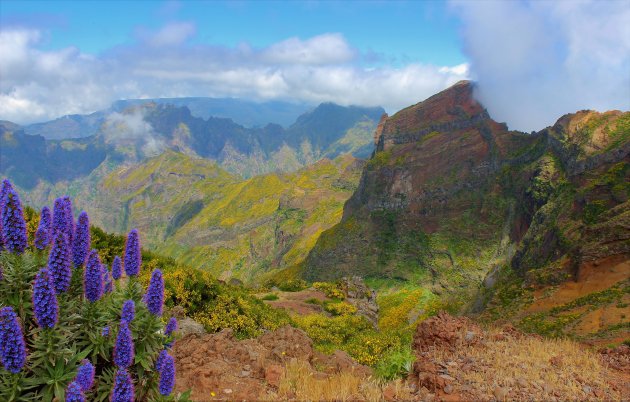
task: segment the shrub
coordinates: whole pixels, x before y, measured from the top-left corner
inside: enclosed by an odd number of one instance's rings
[[[134,277],[117,280],[110,293],[104,292],[102,263],[96,251],[92,252],[84,269],[82,257],[68,272],[67,285],[65,275],[67,258],[60,266],[46,255],[51,246],[38,249],[31,245],[23,250],[24,239],[17,237],[19,242],[0,253],[0,306],[0,354],[2,358],[0,369],[0,394],[3,400],[47,401],[78,400],[105,401],[117,392],[124,396],[131,394],[138,400],[182,400],[188,397],[164,396],[165,391],[172,391],[172,386],[159,387],[160,372],[154,365],[160,352],[173,340],[164,334],[162,318],[157,314],[161,309],[160,286],[155,286],[148,301],[149,309],[143,301],[145,287]],[[3,213],[11,213],[11,217],[3,220],[9,227],[3,230],[24,234],[24,217],[18,204],[17,193],[8,191],[8,202]],[[66,196],[57,203],[57,239],[67,240],[70,228],[75,227],[69,207],[71,201]],[[135,315],[129,322],[120,320],[122,305],[127,299],[135,302]],[[70,254],[71,242],[59,241],[55,252],[66,257]],[[82,225],[81,241],[90,241]],[[57,286],[62,278],[63,286]]]
[[[345,299],[345,295],[343,291],[338,283],[322,282],[314,282],[313,287],[323,292],[329,298],[341,300]]]
[[[377,377],[386,380],[392,380],[398,378],[402,378],[407,376],[411,370],[415,357],[410,346],[406,345],[399,348],[393,349],[384,355],[375,365],[375,373]]]
[[[280,298],[275,294],[273,292],[262,297],[261,299],[265,301],[272,301],[277,300]]]
[[[283,291],[291,292],[295,292],[303,290],[308,286],[306,282],[304,280],[300,279],[288,279],[288,280],[282,283],[278,284],[279,289]]]
[[[324,304],[324,310],[336,316],[343,315],[349,315],[353,314],[357,312],[357,308],[353,305],[349,303],[345,302],[328,302]]]

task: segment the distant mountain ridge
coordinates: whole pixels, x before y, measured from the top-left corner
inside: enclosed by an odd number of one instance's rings
[[[263,127],[247,128],[227,118],[211,117],[207,119],[193,116],[189,108],[151,102],[130,106],[120,112],[112,112],[104,119],[96,133],[88,137],[75,139],[49,140],[40,135],[30,135],[22,128],[9,122],[0,123],[0,172],[8,176],[25,189],[33,188],[41,180],[51,183],[87,176],[103,163],[110,167],[127,163],[136,163],[170,149],[191,155],[215,160],[227,170],[245,177],[274,171],[285,172],[294,171],[325,157],[332,159],[346,152],[363,158],[371,152],[371,137],[377,121],[384,112],[382,108],[345,107],[333,104],[323,104],[300,116],[295,123],[286,129],[277,124],[268,124]],[[63,126],[62,118],[54,124]],[[96,121],[99,116],[91,116],[92,121]],[[77,121],[68,116],[67,121]]]
[[[287,127],[291,124],[301,115],[314,108],[315,106],[303,103],[293,103],[278,101],[257,102],[234,98],[187,97],[183,98],[154,98],[117,100],[109,108],[88,114],[78,114],[66,115],[49,121],[27,124],[22,126],[25,133],[31,135],[40,135],[48,139],[59,140],[63,139],[88,137],[97,134],[102,125],[110,114],[116,112],[122,112],[128,108],[151,103],[181,107],[187,107],[190,111],[192,116],[207,119],[214,117],[231,119],[236,123],[248,128],[259,127],[272,123]]]

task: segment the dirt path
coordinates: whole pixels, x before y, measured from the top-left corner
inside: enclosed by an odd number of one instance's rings
[[[307,302],[310,300],[316,300],[322,303],[325,301],[330,300],[323,292],[316,290],[307,290],[309,289],[296,292],[281,292],[283,291],[271,292],[278,296],[278,300],[269,300],[264,302],[275,308],[281,308],[300,315],[306,315],[316,313],[325,313],[321,305]],[[264,296],[264,294],[258,296],[260,297]]]

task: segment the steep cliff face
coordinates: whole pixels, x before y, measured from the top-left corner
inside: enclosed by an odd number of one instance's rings
[[[331,278],[352,273],[368,276],[408,279],[424,277],[439,281],[437,273],[441,264],[462,282],[467,278],[456,272],[463,266],[475,265],[476,254],[483,254],[484,261],[499,252],[502,237],[511,235],[505,231],[505,219],[514,220],[517,198],[506,192],[507,183],[503,183],[502,167],[526,163],[538,159],[544,150],[544,137],[509,131],[506,126],[493,121],[483,107],[473,99],[473,85],[469,82],[462,82],[422,102],[401,111],[381,122],[375,137],[376,151],[363,172],[359,187],[345,207],[343,221],[322,236],[307,259],[304,274],[309,279]],[[475,266],[471,270],[476,277],[484,274]]]
[[[368,277],[401,279],[431,284],[437,290],[476,286],[489,270],[510,261],[515,270],[522,274],[564,259],[571,260],[565,273],[575,273],[581,261],[594,254],[625,255],[629,253],[627,214],[630,142],[629,113],[583,111],[562,117],[554,126],[532,134],[509,131],[506,126],[492,120],[485,109],[473,98],[474,84],[462,81],[444,91],[381,121],[375,134],[376,151],[364,169],[358,189],[346,204],[342,221],[322,235],[305,262],[302,274],[309,279],[330,279],[353,273]]]

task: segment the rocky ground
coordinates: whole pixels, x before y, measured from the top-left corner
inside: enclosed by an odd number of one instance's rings
[[[452,401],[465,400],[624,400],[630,398],[630,347],[625,346],[597,351],[568,340],[551,340],[521,333],[510,326],[499,329],[484,329],[468,319],[442,313],[419,324],[412,343],[417,359],[407,379],[388,383],[375,381],[370,368],[356,363],[346,353],[338,351],[329,356],[314,350],[312,342],[303,331],[287,326],[254,339],[237,340],[229,329],[215,334],[190,333],[177,341],[173,349],[177,363],[177,391],[192,389],[192,398],[197,401],[226,400],[396,400]]]

